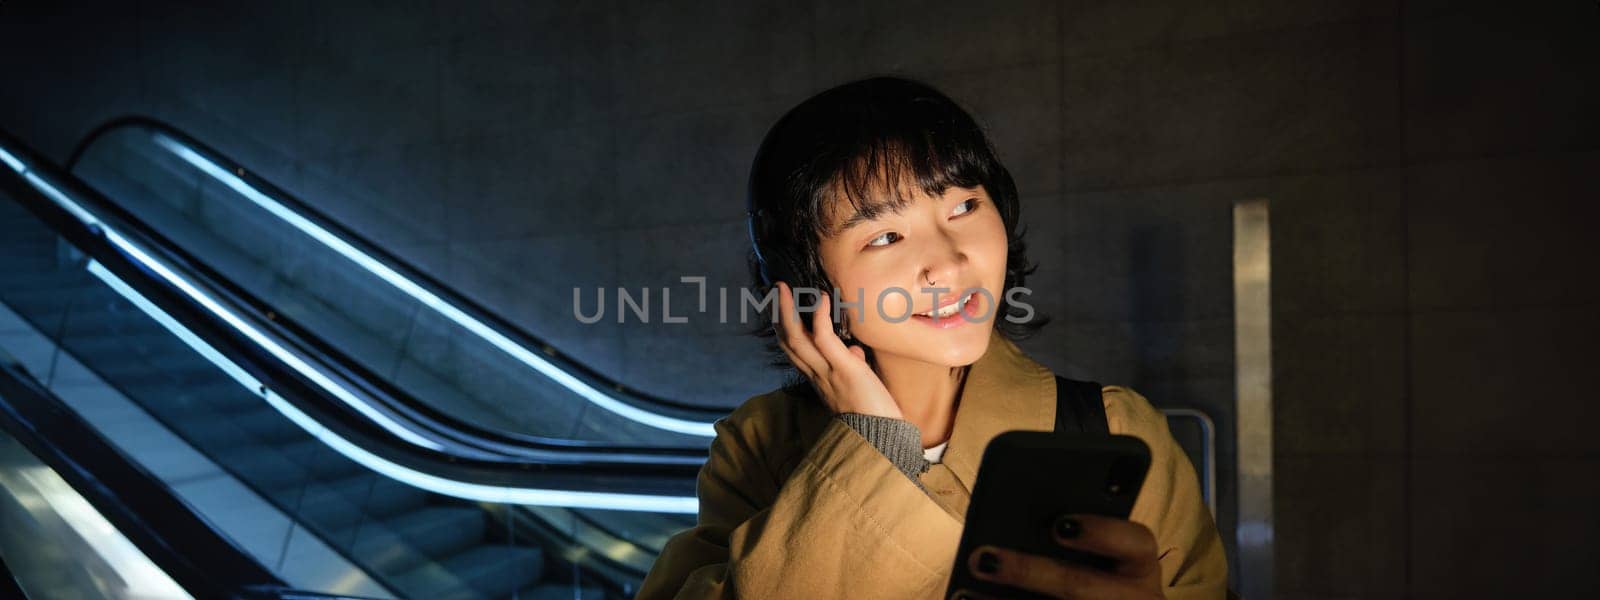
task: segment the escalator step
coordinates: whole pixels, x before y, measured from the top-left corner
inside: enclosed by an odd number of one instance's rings
[[[455,599],[460,598],[498,598],[510,596],[514,591],[540,578],[543,568],[543,551],[535,547],[510,548],[500,545],[485,545],[475,547],[438,563],[429,563],[395,578],[403,592],[418,598]]]
[[[350,554],[370,568],[383,573],[400,573],[414,570],[425,564],[436,562],[440,558],[458,554],[483,540],[486,527],[486,516],[477,506],[430,506],[384,521],[374,521],[332,532],[330,542],[341,548],[350,548]]]
[[[604,600],[606,596],[604,590],[597,586],[575,586],[563,583],[537,583],[517,591],[516,598],[520,600]]]
[[[657,513],[626,511],[596,510],[578,510],[574,512],[582,517],[592,526],[610,535],[640,546],[658,554],[670,537],[685,529],[694,525],[693,518],[682,519],[675,515],[664,515]]]

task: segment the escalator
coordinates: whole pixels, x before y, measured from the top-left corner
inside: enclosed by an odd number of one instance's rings
[[[162,484],[121,455],[5,352],[0,349],[0,557],[0,598],[201,598],[222,597],[272,599],[331,597],[290,587],[204,523]],[[13,321],[0,316],[0,331],[12,331]]]
[[[454,420],[452,427],[469,427],[484,437],[545,441],[575,446],[664,446],[703,449],[712,435],[711,422],[733,407],[689,404],[631,389],[562,354],[555,346],[516,327],[294,197],[176,129],[144,118],[116,120],[88,136],[67,162],[73,175],[104,194],[123,220],[137,220],[235,291],[275,314],[280,325],[295,328],[297,338],[325,346],[368,380],[410,398],[422,410]],[[556,314],[570,313],[571,306],[547,307]]]
[[[29,348],[50,358],[35,369],[49,382],[58,365],[71,364],[96,386],[77,381],[50,382],[61,395],[120,399],[191,448],[290,525],[274,564],[290,565],[296,540],[331,551],[354,568],[344,579],[369,578],[384,595],[421,598],[570,597],[628,596],[668,534],[693,522],[693,476],[704,457],[704,437],[668,431],[660,445],[644,446],[598,414],[588,421],[606,436],[573,436],[583,428],[498,430],[459,417],[445,406],[423,403],[323,340],[277,307],[295,304],[281,297],[271,307],[80,182],[49,167],[12,140],[3,139],[0,211],[0,300],[49,348]],[[214,520],[236,520],[235,536],[274,538],[250,533],[251,520],[227,514]],[[418,377],[439,397],[447,397],[450,382]],[[679,407],[671,418],[687,424],[706,414]],[[336,321],[323,320],[314,326],[339,332]],[[172,475],[176,489],[186,489],[181,476]]]

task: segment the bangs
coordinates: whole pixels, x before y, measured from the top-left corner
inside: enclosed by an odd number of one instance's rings
[[[837,137],[831,152],[821,153],[809,171],[822,179],[809,187],[816,192],[811,200],[818,237],[826,239],[842,233],[845,219],[856,213],[868,219],[903,210],[914,201],[914,190],[937,198],[951,187],[977,187],[995,179],[996,162],[984,136],[969,119],[951,119],[927,103],[913,103],[910,109],[891,115],[867,111],[845,135]]]
[[[981,172],[976,165],[951,161],[925,147],[914,153],[903,142],[888,140],[866,146],[861,154],[842,163],[815,200],[817,212],[816,221],[820,226],[819,236],[829,238],[841,233],[847,217],[857,213],[870,221],[886,213],[899,213],[914,201],[913,189],[932,197],[938,197],[951,187],[975,187],[982,183]]]

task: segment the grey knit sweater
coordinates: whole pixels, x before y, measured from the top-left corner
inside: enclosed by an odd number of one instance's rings
[[[926,471],[931,463],[925,459],[921,446],[920,429],[913,423],[907,420],[856,413],[841,413],[837,416],[866,439],[915,484],[925,492],[927,491],[920,480],[920,474]]]

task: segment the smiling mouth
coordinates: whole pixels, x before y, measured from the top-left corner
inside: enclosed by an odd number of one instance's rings
[[[977,292],[972,292],[966,296],[941,308],[921,313],[915,313],[915,316],[920,316],[926,318],[945,318],[953,316],[960,312],[977,294]]]

